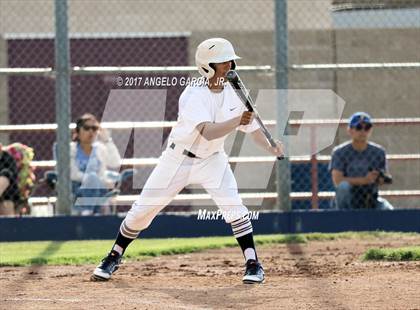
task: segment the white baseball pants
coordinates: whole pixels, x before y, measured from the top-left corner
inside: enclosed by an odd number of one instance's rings
[[[199,184],[208,192],[219,208],[224,216],[226,222],[230,223],[248,214],[248,209],[244,206],[238,193],[237,184],[232,171],[229,165],[227,155],[223,152],[216,153],[204,159],[192,158],[186,156],[177,148],[173,149],[167,148],[162,154],[157,165],[149,177],[139,197],[133,204],[121,226],[120,230],[123,235],[128,238],[136,238],[141,230],[146,229],[150,224],[156,215],[186,186],[192,184]]]

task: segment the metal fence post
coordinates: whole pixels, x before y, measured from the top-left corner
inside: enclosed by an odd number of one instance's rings
[[[277,100],[277,130],[280,131],[282,127],[281,125],[288,120],[289,113],[287,103],[288,75],[288,33],[287,10],[287,0],[279,0],[275,2],[275,39],[276,75],[276,89],[283,90]],[[290,163],[287,157],[285,159],[277,162],[277,193],[278,197],[277,202],[277,209],[282,209],[286,211],[291,209],[290,202]],[[283,141],[286,150],[289,150],[287,131],[285,132],[278,132],[278,136],[284,136]]]
[[[56,157],[57,161],[56,169],[58,174],[57,191],[58,198],[56,212],[57,215],[69,215],[71,212],[71,192],[70,169],[70,133],[69,129],[70,119],[70,76],[69,61],[70,57],[68,33],[67,0],[55,0],[55,69],[56,75],[55,90],[56,112],[56,121],[58,126],[56,135],[57,147]]]

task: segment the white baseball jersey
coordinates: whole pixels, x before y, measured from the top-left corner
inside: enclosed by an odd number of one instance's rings
[[[205,158],[216,152],[220,152],[224,151],[224,141],[228,135],[209,141],[202,137],[196,128],[200,123],[207,122],[218,123],[226,121],[241,115],[246,109],[230,84],[226,84],[225,89],[219,93],[213,92],[205,85],[189,86],[182,93],[179,100],[179,105],[178,120],[169,137],[168,145],[173,142],[178,145],[182,145],[186,149],[190,151],[199,157]],[[244,132],[251,132],[256,130],[260,127],[255,120],[249,125],[243,126],[239,126],[238,129]]]

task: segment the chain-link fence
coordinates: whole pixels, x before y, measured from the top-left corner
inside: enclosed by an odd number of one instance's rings
[[[36,185],[30,193],[33,210],[53,210],[57,189],[56,159],[64,161],[76,151],[72,147],[54,152],[57,139],[56,123],[70,119],[74,124],[81,115],[91,112],[109,131],[101,136],[104,144],[111,142],[117,148],[122,159],[122,167],[110,167],[108,176],[115,185],[106,191],[106,204],[114,206],[113,210],[126,211],[133,201],[156,163],[171,129],[177,118],[179,97],[186,85],[181,80],[198,76],[195,66],[195,49],[200,42],[211,37],[222,37],[230,40],[241,57],[238,70],[257,102],[261,115],[276,137],[283,136],[281,121],[288,120],[286,143],[289,155],[275,170],[275,158],[248,145],[244,135],[237,133],[227,143],[231,160],[245,204],[256,209],[289,209],[330,208],[335,190],[329,167],[333,147],[349,140],[346,119],[356,111],[365,111],[373,117],[374,128],[370,139],[385,148],[393,181],[392,185],[380,186],[380,194],[389,200],[395,208],[418,207],[417,199],[420,194],[420,141],[419,77],[420,63],[420,0],[360,1],[356,0],[280,1],[202,1],[198,0],[156,1],[68,1],[68,11],[55,11],[58,1],[18,1],[0,0],[0,138],[4,147],[17,141],[33,149],[34,157],[26,171],[35,168]],[[56,108],[56,79],[66,80],[66,70],[57,66],[55,55],[62,45],[55,46],[59,29],[55,15],[68,16],[69,90],[70,116]],[[199,202],[209,205],[211,200],[200,189],[186,189],[167,210],[190,210]],[[288,96],[288,105],[275,100],[264,102],[264,92],[276,89],[294,89],[300,109],[289,103],[295,99]],[[331,90],[339,97],[332,98],[331,109],[314,114],[305,112],[318,103],[317,94],[318,89]],[[321,148],[316,147],[315,142],[323,138],[331,143]],[[297,144],[315,145],[307,151],[296,148]],[[95,132],[96,121],[89,120],[88,131]],[[337,108],[337,98],[341,98],[345,103],[342,108]],[[345,166],[343,177],[353,177]],[[133,179],[128,169],[136,170]],[[123,170],[128,174],[112,174]],[[365,177],[356,173],[354,177]]]

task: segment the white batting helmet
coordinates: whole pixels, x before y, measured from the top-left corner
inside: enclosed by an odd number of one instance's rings
[[[228,40],[221,38],[212,38],[204,41],[198,45],[195,56],[196,64],[200,73],[203,77],[210,78],[215,74],[215,70],[209,64],[216,63],[222,63],[228,61],[232,61],[232,71],[236,66],[235,59],[240,59],[241,57],[237,56],[232,45]]]

